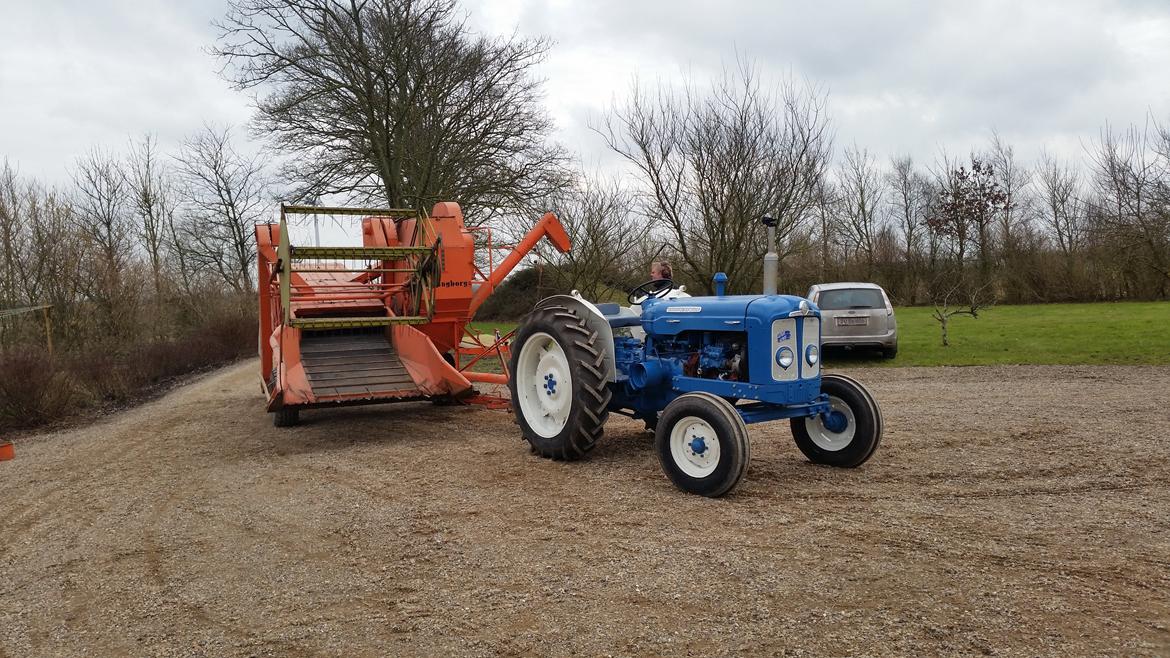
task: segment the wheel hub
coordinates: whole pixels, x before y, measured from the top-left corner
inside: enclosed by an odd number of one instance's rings
[[[566,426],[572,405],[572,383],[571,372],[567,355],[551,335],[541,332],[530,337],[520,350],[517,369],[513,375],[517,381],[516,391],[521,412],[531,428],[540,436],[549,437],[555,436]]]
[[[699,478],[706,477],[714,472],[720,461],[720,445],[715,430],[707,421],[695,416],[689,416],[678,421],[671,430],[670,437],[671,455],[678,467],[687,475]]]
[[[811,416],[805,419],[805,428],[812,442],[820,449],[831,452],[839,451],[850,445],[857,431],[856,416],[853,411],[843,399],[830,395],[829,400],[830,409],[822,414]]]
[[[848,427],[848,419],[842,412],[835,410],[831,410],[823,416],[823,423],[826,430],[835,433],[841,433]]]

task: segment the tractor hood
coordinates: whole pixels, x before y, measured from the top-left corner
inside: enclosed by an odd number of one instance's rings
[[[768,322],[800,310],[804,298],[788,295],[739,295],[735,296],[692,297],[672,299],[648,299],[642,303],[642,326],[648,334],[671,335],[686,331],[746,331],[749,320]],[[815,306],[810,301],[808,308],[812,315],[820,315]]]

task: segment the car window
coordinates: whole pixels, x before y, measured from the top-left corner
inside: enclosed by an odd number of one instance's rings
[[[819,308],[823,310],[869,309],[885,309],[885,302],[880,290],[872,289],[836,289],[822,291],[817,301]]]

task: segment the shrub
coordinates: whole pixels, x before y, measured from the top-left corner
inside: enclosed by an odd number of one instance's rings
[[[42,351],[26,351],[19,353],[0,353],[0,429],[7,428],[17,429],[33,427],[68,414],[85,399],[83,393],[72,378]]]

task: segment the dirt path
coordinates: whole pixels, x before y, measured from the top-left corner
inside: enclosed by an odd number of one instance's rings
[[[419,404],[316,412],[299,427],[278,431],[260,410],[253,362],[207,376],[159,400],[85,428],[20,441],[17,460],[0,464],[0,655],[225,655],[766,654],[1170,654],[1170,368],[1000,368],[856,370],[884,407],[888,431],[876,458],[860,470],[840,471],[810,465],[800,457],[784,424],[756,425],[749,478],[732,497],[717,501],[687,496],[669,486],[638,423],[615,418],[596,453],[583,464],[553,463],[529,455],[507,413]]]

